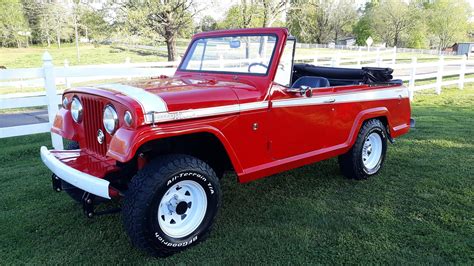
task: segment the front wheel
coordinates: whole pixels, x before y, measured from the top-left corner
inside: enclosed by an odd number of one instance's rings
[[[194,157],[186,155],[169,155],[155,159],[142,169],[132,178],[125,196],[123,206],[123,223],[126,231],[133,245],[154,256],[164,257],[180,251],[205,239],[209,234],[220,205],[221,195],[219,180],[211,167],[204,162]]]
[[[383,165],[385,159],[387,147],[387,139],[385,127],[381,121],[377,119],[373,119],[365,122],[360,130],[356,141],[352,148],[345,154],[339,156],[339,165],[342,173],[348,178],[361,179],[365,179],[378,173]]]

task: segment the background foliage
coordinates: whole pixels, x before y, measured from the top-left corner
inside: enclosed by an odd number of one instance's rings
[[[352,0],[244,0],[229,8],[223,19],[219,21],[206,14],[206,9],[191,0],[146,0],[112,1],[96,10],[86,2],[75,0],[67,4],[57,1],[0,0],[0,45],[4,47],[20,47],[35,44],[50,46],[55,43],[60,48],[61,42],[74,42],[74,26],[78,27],[78,37],[95,43],[110,42],[134,43],[138,40],[152,43],[165,42],[168,48],[168,60],[174,60],[176,56],[176,39],[181,38],[189,38],[193,33],[218,29],[282,26],[288,27],[300,42],[323,43],[339,43],[343,39],[354,37],[359,45],[365,45],[365,40],[370,36],[378,43],[390,46],[443,49],[457,42],[472,40],[471,6],[464,0],[412,0],[407,2],[398,0],[370,0],[362,7],[357,7]]]

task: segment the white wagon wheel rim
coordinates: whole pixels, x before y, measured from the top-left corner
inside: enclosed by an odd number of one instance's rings
[[[167,235],[174,238],[179,238],[186,237],[199,227],[203,220],[207,209],[207,196],[203,187],[197,182],[190,180],[185,180],[177,183],[168,189],[162,198],[158,207],[158,220],[161,230]]]
[[[371,170],[375,168],[378,164],[382,155],[382,140],[379,134],[374,132],[368,135],[367,137],[362,148],[362,161],[365,167],[369,170]]]

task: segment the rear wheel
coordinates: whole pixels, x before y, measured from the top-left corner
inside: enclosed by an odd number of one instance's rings
[[[133,177],[130,183],[129,188],[125,195],[122,212],[123,223],[126,231],[133,245],[155,256],[163,257],[175,253],[206,239],[210,232],[221,201],[221,195],[219,181],[213,169],[206,163],[194,157],[186,155],[167,155],[153,160]]]
[[[341,155],[338,159],[341,171],[347,178],[362,179],[366,179],[369,177],[378,173],[383,165],[385,159],[387,146],[387,139],[385,127],[381,121],[377,119],[372,119],[365,122],[360,130],[356,141],[352,148],[345,154]]]

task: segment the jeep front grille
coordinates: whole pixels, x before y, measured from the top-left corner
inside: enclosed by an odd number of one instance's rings
[[[103,122],[102,122],[104,103],[98,100],[91,97],[83,96],[82,95],[81,100],[83,107],[83,120],[84,130],[87,146],[85,148],[101,156],[105,156],[107,151],[108,136],[103,126]],[[100,128],[104,132],[105,138],[104,142],[101,145],[97,140],[97,135]]]

